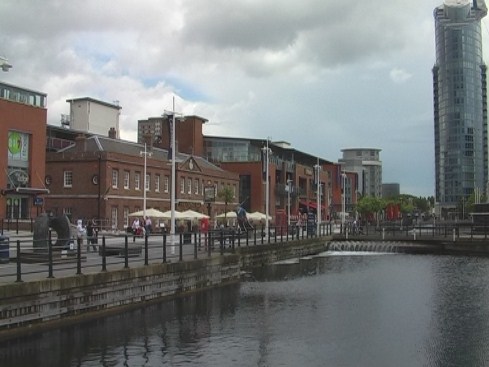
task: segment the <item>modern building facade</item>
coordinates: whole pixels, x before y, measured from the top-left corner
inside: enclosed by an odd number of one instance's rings
[[[298,213],[310,210],[317,211],[318,194],[314,168],[319,162],[320,170],[321,193],[319,199],[323,220],[334,218],[342,209],[341,171],[338,165],[292,148],[288,142],[274,142],[268,141],[271,152],[269,162],[269,213],[277,222],[290,210],[291,216],[297,217]],[[226,170],[239,175],[239,203],[249,212],[255,211],[266,212],[266,202],[265,181],[263,171],[262,151],[267,144],[267,140],[229,137],[203,136],[202,127],[208,120],[197,116],[185,116],[177,121],[175,128],[176,145],[179,152],[200,156]],[[138,142],[151,142],[155,145],[166,150],[169,146],[169,132],[168,119],[164,117],[155,117],[138,121]],[[357,182],[357,175],[349,175],[346,181],[349,188],[354,187],[347,192],[356,192]],[[357,199],[346,197],[347,209],[352,211]]]
[[[444,4],[434,9],[436,58],[433,74],[435,166],[435,200],[441,208],[453,208],[466,199],[477,189],[485,191],[488,179],[488,142],[487,119],[487,70],[482,57],[481,19],[487,14],[485,0],[445,0]]]
[[[382,163],[380,159],[380,155],[381,149],[371,148],[348,148],[346,149],[342,149],[343,157],[338,160],[339,163],[343,171],[356,173],[358,177],[358,184],[357,193],[364,196],[382,197]]]
[[[291,215],[295,217],[310,210],[317,213],[319,201],[322,220],[329,220],[331,216],[330,208],[333,201],[331,186],[331,177],[326,167],[332,163],[292,148],[287,142],[273,142],[260,139],[253,139],[210,136],[204,136],[204,150],[206,158],[226,170],[239,174],[240,180],[240,202],[247,211],[256,211],[265,212],[266,200],[266,184],[264,173],[264,163],[262,153],[266,146],[270,149],[268,170],[269,176],[269,214],[278,222],[287,214],[289,206]],[[317,165],[321,168],[317,177]],[[317,182],[321,182],[319,191]]]
[[[45,169],[45,152],[47,113],[46,105],[47,101],[47,94],[0,82],[0,169],[2,173],[0,177],[0,218],[10,220],[25,220],[35,217],[37,213],[42,212],[44,204],[44,195],[49,192],[44,183]]]

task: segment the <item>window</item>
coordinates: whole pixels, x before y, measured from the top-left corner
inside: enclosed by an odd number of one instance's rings
[[[130,172],[128,171],[124,171],[124,189],[129,189],[130,181]]]
[[[160,175],[155,175],[155,191],[158,192],[160,191]]]
[[[184,194],[185,192],[185,178],[182,177],[180,180],[180,193]]]
[[[199,194],[199,181],[200,180],[196,179],[194,181],[194,194],[197,195]]]
[[[187,178],[187,192],[188,194],[192,194],[192,180],[191,178]]]
[[[63,208],[63,214],[64,214],[70,218],[71,220],[72,214],[72,208],[70,207],[66,207],[68,208]]]
[[[73,172],[71,171],[64,171],[64,187],[67,188],[71,188],[73,183]]]
[[[150,186],[151,178],[150,174],[146,174],[145,183],[145,189],[146,191],[150,191]]]
[[[118,188],[118,180],[119,174],[118,170],[114,169],[112,171],[112,188]]]
[[[118,215],[118,208],[114,206],[114,207],[111,208],[111,227],[114,231],[115,230],[117,229]]]
[[[127,228],[129,225],[129,209],[128,207],[124,207],[123,210],[123,222],[124,228]]]
[[[164,179],[164,192],[167,193],[169,192],[169,176],[165,176]]]
[[[140,174],[141,173],[137,172],[135,174],[135,190],[140,190]]]

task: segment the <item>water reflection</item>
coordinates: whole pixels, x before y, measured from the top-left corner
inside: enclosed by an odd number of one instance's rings
[[[489,325],[488,290],[489,260],[476,258],[370,254],[363,256],[328,253],[321,256],[277,264],[254,271],[249,277],[252,281],[154,305],[117,315],[16,340],[0,345],[0,366],[298,366],[487,366]]]
[[[433,298],[433,316],[430,337],[427,354],[434,355],[434,366],[484,366],[489,364],[489,359],[487,346],[489,342],[489,309],[488,305],[489,295],[489,286],[487,281],[489,273],[487,258],[451,257],[446,259],[433,270],[436,286]]]

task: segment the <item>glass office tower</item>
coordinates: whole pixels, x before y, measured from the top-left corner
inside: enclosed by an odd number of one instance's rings
[[[436,62],[433,69],[434,112],[435,162],[436,188],[435,199],[440,206],[447,208],[454,207],[466,199],[476,190],[485,191],[488,178],[487,101],[486,90],[486,67],[483,62],[482,52],[481,20],[487,13],[485,0],[445,0],[444,4],[434,9],[436,45]]]

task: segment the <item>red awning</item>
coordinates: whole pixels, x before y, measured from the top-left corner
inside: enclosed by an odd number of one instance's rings
[[[310,208],[316,209],[317,207],[317,203],[312,201],[307,202],[305,201],[300,201],[299,205],[304,206]],[[323,205],[321,205],[321,209],[325,209],[327,208]]]

